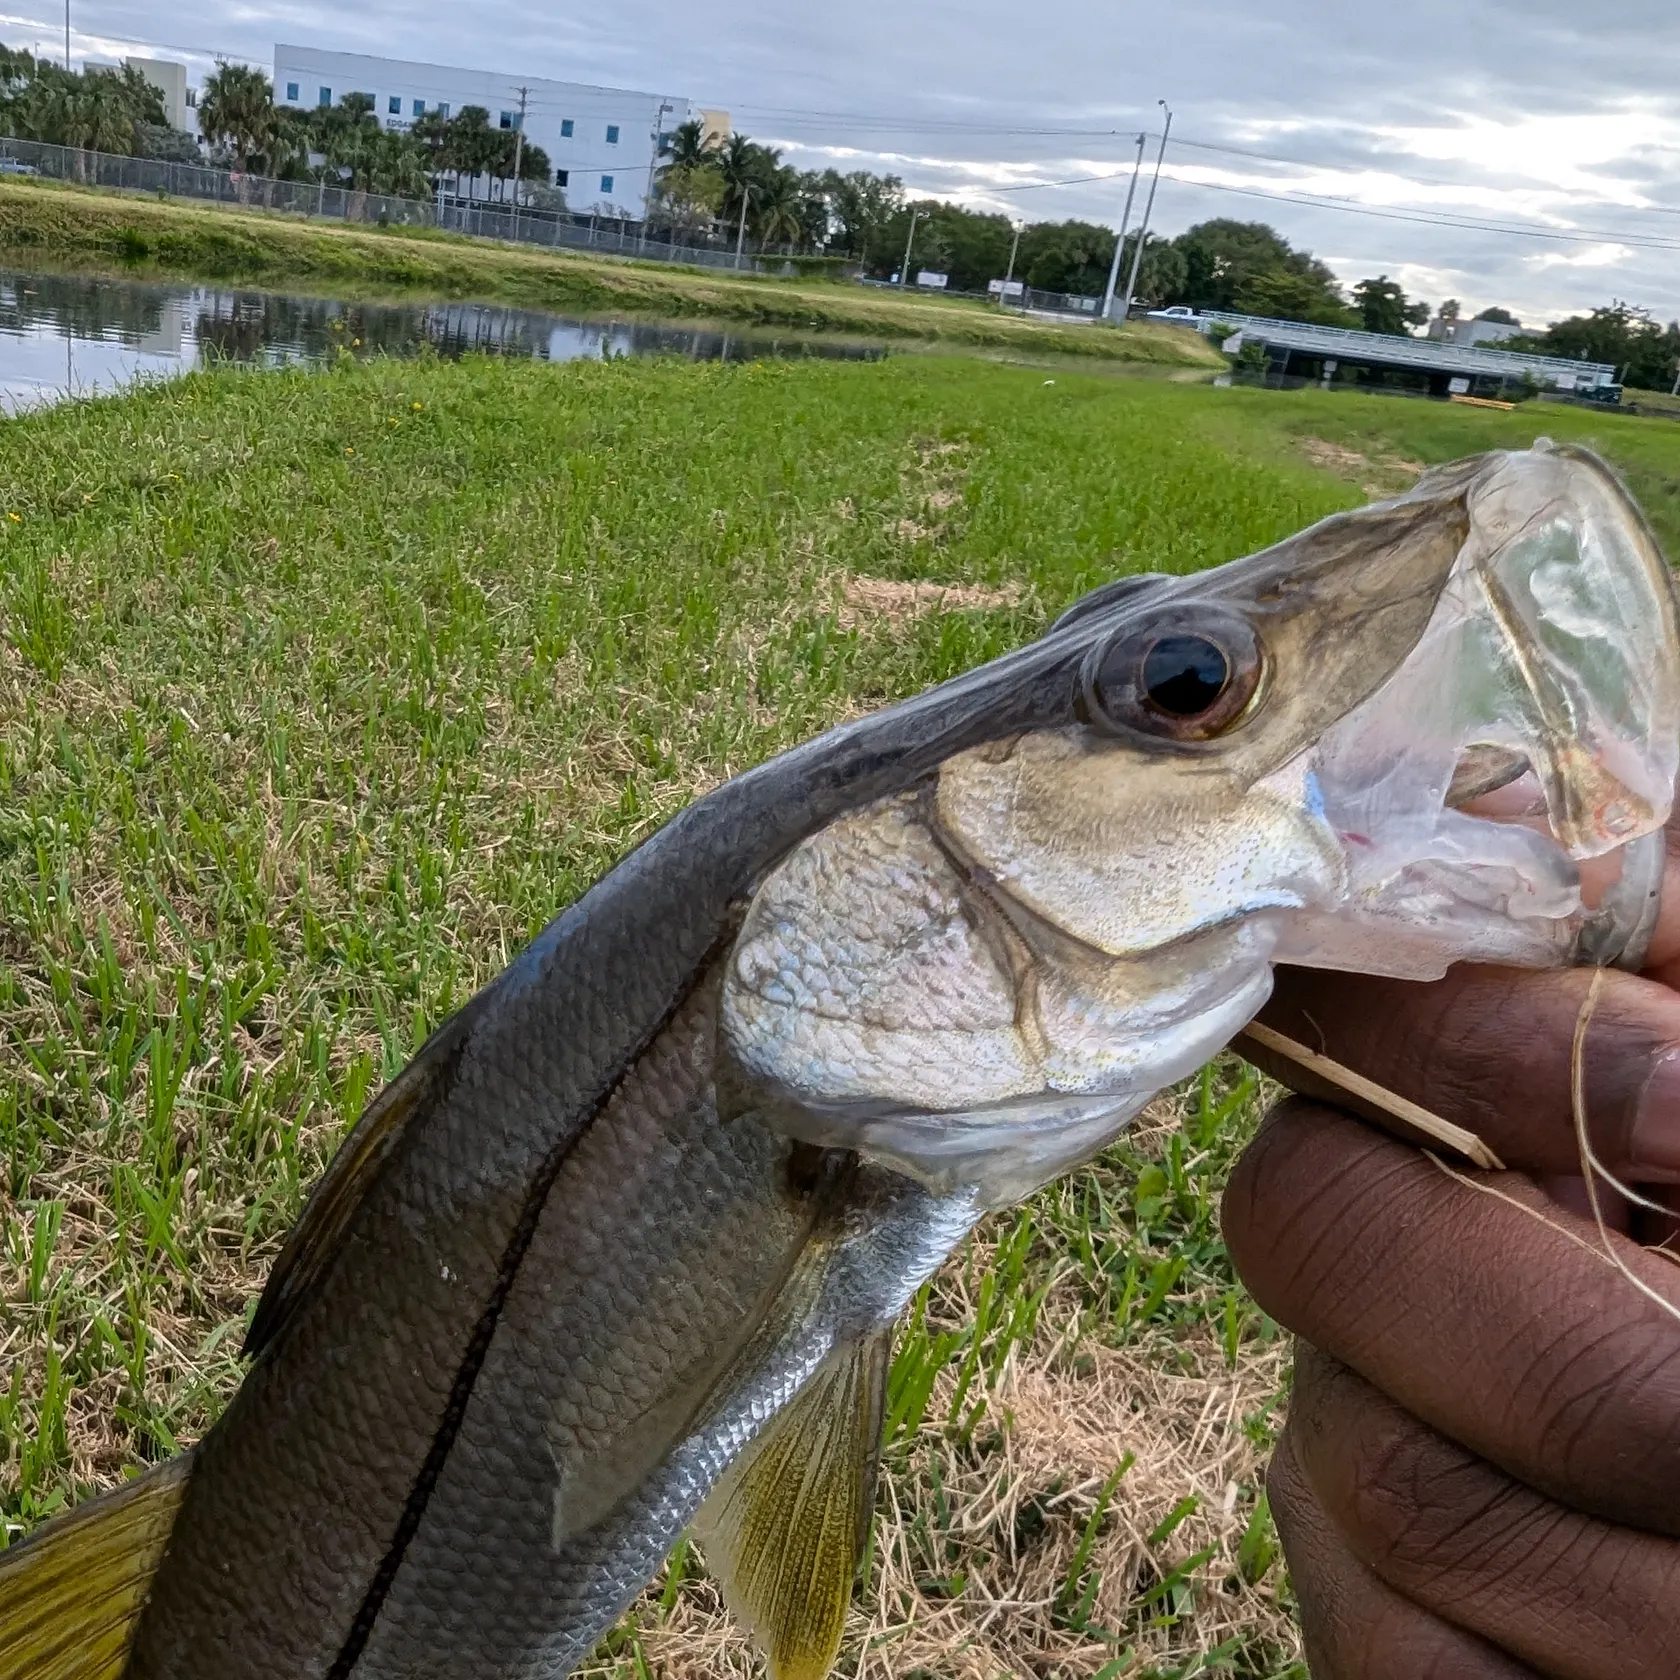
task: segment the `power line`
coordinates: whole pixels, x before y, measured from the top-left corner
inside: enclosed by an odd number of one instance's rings
[[[1165,177],[1180,186],[1212,192],[1220,192],[1383,219],[1399,220],[1456,229],[1577,243],[1621,242],[1649,249],[1680,249],[1679,243],[1625,230],[1547,229],[1457,215],[1450,212],[1424,212],[1360,205],[1345,199],[1305,193],[1286,193],[1195,179],[1167,172]],[[972,190],[998,196],[1125,179],[1126,171],[1004,186],[977,185],[953,190]]]
[[[1309,207],[1335,210],[1350,214],[1452,228],[1462,231],[1481,232],[1574,243],[1618,242],[1645,249],[1680,250],[1680,242],[1625,231],[1545,229],[1469,218],[1358,205],[1345,200],[1305,194],[1288,194],[1216,183],[1200,182],[1177,176],[1168,176],[1179,185]]]

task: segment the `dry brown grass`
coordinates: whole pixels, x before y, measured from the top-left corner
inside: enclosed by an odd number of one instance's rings
[[[1296,439],[1301,452],[1315,465],[1360,485],[1368,496],[1377,497],[1389,495],[1408,487],[1423,470],[1423,463],[1396,454],[1383,452],[1369,454],[1323,438],[1308,435]]]
[[[842,629],[862,628],[883,621],[894,626],[929,613],[963,611],[983,611],[1020,605],[1025,593],[1019,584],[999,588],[867,577],[850,577],[843,579],[837,621]]]

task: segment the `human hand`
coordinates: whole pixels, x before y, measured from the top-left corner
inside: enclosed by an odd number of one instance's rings
[[[1605,1258],[1604,1242],[1653,1293],[1680,1308],[1680,1266],[1640,1244],[1668,1239],[1675,1227],[1607,1195],[1608,1238],[1584,1215],[1569,1081],[1573,1035],[1592,975],[1463,968],[1431,987],[1302,971],[1284,972],[1264,1022],[1483,1137],[1512,1172],[1450,1174],[1420,1152],[1327,1108],[1295,1099],[1278,1110],[1234,1173],[1225,1203],[1225,1232],[1238,1269],[1263,1307],[1299,1334],[1295,1394],[1268,1480],[1317,1680],[1672,1680],[1680,1671],[1680,1323]],[[1616,1176],[1680,1201],[1680,872],[1673,851],[1649,979],[1607,973],[1584,1044],[1585,1104],[1595,1151]]]

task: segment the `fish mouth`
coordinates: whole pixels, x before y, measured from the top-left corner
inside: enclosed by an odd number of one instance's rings
[[[1423,634],[1386,683],[1272,780],[1308,805],[1342,857],[1346,878],[1336,898],[1283,918],[1274,960],[1418,979],[1434,979],[1460,960],[1544,967],[1573,960],[1628,960],[1648,919],[1650,877],[1680,772],[1680,658],[1672,575],[1636,507],[1607,466],[1582,450],[1540,448],[1498,458],[1470,497],[1471,531]],[[1621,854],[1621,877],[1595,909],[1583,902],[1581,864]],[[1614,863],[1590,871],[1616,878]]]

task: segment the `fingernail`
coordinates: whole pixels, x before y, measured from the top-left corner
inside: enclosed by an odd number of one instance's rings
[[[1632,1167],[1640,1171],[1650,1171],[1680,1179],[1680,1051],[1670,1050],[1656,1060],[1640,1093],[1629,1143]]]

